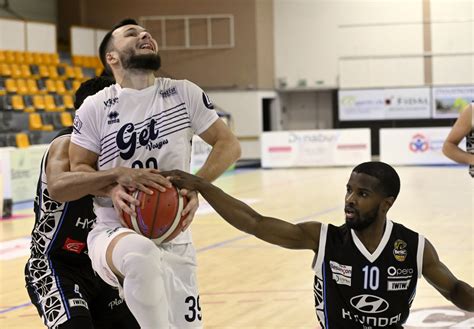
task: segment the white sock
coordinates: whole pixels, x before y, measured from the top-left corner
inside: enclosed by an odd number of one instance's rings
[[[150,240],[137,234],[130,234],[123,237],[116,245],[113,250],[112,257],[113,264],[124,276],[123,290],[126,303],[142,329],[169,329],[168,309],[169,309],[164,283],[162,264],[162,254],[160,249]]]

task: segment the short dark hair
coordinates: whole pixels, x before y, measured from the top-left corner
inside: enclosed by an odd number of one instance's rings
[[[107,32],[100,44],[99,49],[99,56],[102,63],[106,71],[110,73],[112,73],[111,69],[107,63],[106,59],[106,55],[110,41],[112,37],[112,33],[117,29],[123,26],[128,25],[139,25],[136,20],[135,20],[131,18],[127,18],[122,20],[113,26],[111,30]]]
[[[352,171],[358,173],[363,173],[376,178],[379,180],[379,187],[382,192],[387,197],[393,197],[396,199],[400,191],[400,180],[399,176],[393,167],[383,162],[373,161],[359,164]]]
[[[100,77],[96,77],[83,82],[75,93],[75,97],[74,106],[77,111],[87,97],[95,94],[101,90],[115,83],[113,79],[109,77],[102,76]]]

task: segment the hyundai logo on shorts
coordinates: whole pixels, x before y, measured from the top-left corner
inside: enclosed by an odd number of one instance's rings
[[[377,296],[369,295],[359,295],[351,298],[350,302],[353,307],[362,312],[367,313],[380,313],[388,309],[389,305],[387,301]]]

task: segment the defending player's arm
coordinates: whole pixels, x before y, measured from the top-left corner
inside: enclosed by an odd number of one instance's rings
[[[446,265],[441,262],[435,249],[431,243],[426,239],[423,258],[423,268],[422,272],[425,279],[445,297],[458,307],[464,310],[472,312],[474,311],[474,288],[468,284],[456,278],[446,266]]]
[[[462,150],[459,145],[462,139],[468,135],[472,128],[472,121],[471,116],[473,113],[472,105],[470,105],[464,109],[456,121],[444,143],[442,151],[449,158],[459,163],[470,164],[474,164],[474,155]]]
[[[206,161],[197,174],[199,176],[210,182],[214,180],[222,174],[226,170],[240,157],[241,153],[240,145],[237,139],[226,124],[221,119],[217,119],[206,131],[204,131],[200,136],[204,141],[213,147]]]
[[[274,218],[262,216],[246,204],[234,198],[212,184],[199,177],[177,170],[162,173],[166,176],[178,187],[193,190],[197,190],[221,216],[229,223],[238,229],[252,235],[269,243],[292,249],[310,249],[317,252],[319,244],[319,239],[321,224],[317,222],[310,222],[298,224],[293,224]]]

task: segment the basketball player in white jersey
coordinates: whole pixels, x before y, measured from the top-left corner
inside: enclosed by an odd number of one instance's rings
[[[133,20],[128,19],[121,22],[105,35],[99,49],[100,57],[106,69],[112,73],[117,83],[87,99],[76,114],[70,148],[71,169],[75,171],[86,171],[105,170],[119,166],[165,170],[178,169],[189,171],[192,138],[195,133],[213,147],[207,161],[197,174],[207,181],[212,181],[225,171],[240,155],[240,147],[236,138],[218,116],[206,94],[196,85],[186,80],[174,80],[163,78],[155,78],[154,73],[161,66],[157,43],[147,31]],[[120,211],[132,212],[128,203],[139,204],[119,184],[111,193],[111,198],[96,198],[94,202],[97,224],[89,234],[88,243],[93,268],[110,285],[119,287],[131,311],[142,328],[202,328],[202,321],[196,278],[195,252],[189,230],[183,232],[171,242],[157,246],[150,240],[121,225]],[[184,210],[188,224],[198,207],[196,192],[185,193],[189,202]],[[170,187],[171,183],[167,182],[162,186]],[[141,189],[145,186],[136,186]]]
[[[387,214],[400,192],[400,179],[395,170],[387,164],[380,162],[367,162],[358,165],[353,169],[346,186],[345,205],[345,224],[341,226],[327,225],[315,221],[295,224],[261,215],[247,205],[200,178],[178,170],[164,173],[178,187],[198,191],[225,220],[238,229],[272,244],[291,249],[312,249],[315,254],[312,266],[315,272],[314,289],[316,312],[322,329],[366,329],[385,328],[396,329],[403,328],[416,292],[417,280],[423,275],[428,282],[446,298],[458,307],[469,312],[474,312],[474,287],[456,278],[440,260],[434,246],[420,234],[388,219]]]
[[[163,178],[153,174],[153,169],[135,169],[119,167],[107,171],[86,173],[70,172],[68,152],[73,126],[62,129],[48,147],[43,157],[35,200],[35,221],[32,233],[30,256],[25,267],[25,278],[27,291],[46,327],[53,329],[132,329],[140,327],[117,291],[98,277],[93,271],[86,244],[87,236],[95,221],[96,217],[93,211],[92,194],[105,195],[105,191],[117,182],[134,187],[136,183],[147,182],[157,178],[159,184]],[[82,84],[76,92],[74,106],[78,108],[85,98],[114,83],[111,79],[101,77],[88,80]]]
[[[460,114],[444,143],[443,150],[444,155],[456,162],[469,165],[469,171],[471,176],[474,177],[474,103],[470,103]],[[459,144],[464,137],[466,138],[466,152],[459,147]]]

